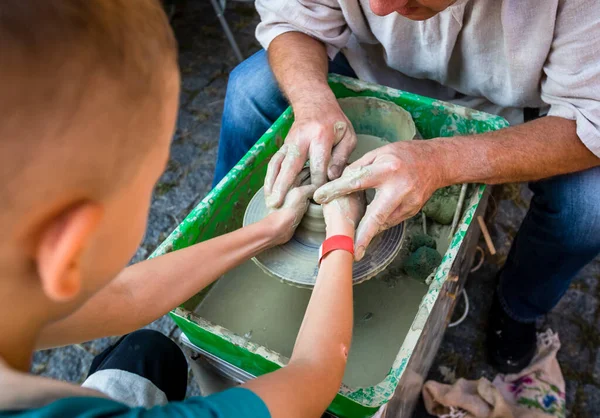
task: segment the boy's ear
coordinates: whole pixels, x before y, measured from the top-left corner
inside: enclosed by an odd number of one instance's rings
[[[92,234],[96,229],[103,216],[103,207],[97,203],[91,202],[82,202],[68,208],[50,222],[41,233],[36,252],[37,268],[43,290],[48,298],[57,302],[65,302],[71,300],[77,296],[81,288],[81,273],[80,256],[83,250],[88,244]]]

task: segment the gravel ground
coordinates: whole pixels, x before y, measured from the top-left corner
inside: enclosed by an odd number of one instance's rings
[[[237,62],[209,2],[189,0],[178,5],[172,22],[179,42],[182,77],[181,109],[168,167],[155,189],[147,234],[133,261],[143,260],[209,191],[216,157],[222,109],[228,75]],[[470,296],[471,310],[465,321],[459,327],[448,329],[428,378],[443,381],[442,366],[459,377],[475,379],[483,376],[492,379],[496,372],[485,362],[485,329],[496,273],[506,257],[511,242],[526,211],[530,195],[524,185],[507,185],[495,192],[496,212],[488,224],[499,253],[492,257],[488,255],[482,267],[468,278],[466,289]],[[571,417],[600,417],[600,286],[600,259],[596,259],[580,273],[561,302],[540,324],[559,332],[563,346],[558,356],[567,384],[567,406]],[[81,344],[35,353],[31,369],[33,373],[78,383],[84,380],[93,357],[113,342],[115,338],[106,338]],[[254,31],[258,18],[252,4],[230,3],[225,15],[246,57],[260,48],[254,37]],[[176,339],[180,332],[166,315],[148,326]],[[190,374],[189,395],[199,394],[198,388]],[[415,417],[428,417],[421,404],[415,413]],[[461,302],[455,311],[462,313]]]

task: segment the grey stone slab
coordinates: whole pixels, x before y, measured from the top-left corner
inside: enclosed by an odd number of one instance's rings
[[[200,390],[199,386],[194,376],[192,369],[190,368],[188,372],[188,381],[186,393],[186,398],[192,397],[195,396],[201,396],[202,394]]]
[[[595,383],[600,385],[600,349],[597,349],[595,354],[594,355],[594,361],[592,365],[593,369],[592,370],[592,377]]]
[[[144,260],[149,254],[149,253],[148,249],[147,249],[142,246],[140,246],[136,252],[130,263],[132,264]]]
[[[30,373],[37,375],[41,375],[47,370],[50,357],[52,353],[52,350],[42,350],[34,352],[30,369]]]
[[[464,339],[452,335],[446,334],[441,344],[434,364],[431,369],[430,375],[428,379],[438,380],[441,366],[447,367],[454,372],[457,378],[467,378],[472,375],[472,370],[473,360],[476,355],[476,345],[474,341],[466,343]]]
[[[496,276],[499,268],[496,265],[486,262],[478,272],[470,274],[467,280],[465,287],[469,301],[469,309],[468,318],[476,319],[477,324],[484,327],[487,323],[489,310],[491,306],[496,285]],[[461,304],[456,309],[456,313],[462,313]]]
[[[530,197],[527,186],[523,184],[514,183],[500,186],[494,189],[494,192],[490,201],[491,219],[487,225],[498,254],[488,259],[500,266],[504,263],[519,227],[528,209]],[[481,248],[485,248],[484,244]]]
[[[172,320],[168,315],[164,315],[164,316],[151,323],[144,327],[145,329],[149,329],[158,331],[162,333],[167,336],[171,336],[172,333],[176,327],[175,323]]]
[[[552,312],[567,317],[580,319],[591,324],[594,323],[599,303],[598,299],[587,291],[573,289],[569,289]]]
[[[598,287],[598,283],[600,279],[600,256],[587,265],[581,270],[573,281],[571,287],[585,291],[590,294],[596,294]]]
[[[49,354],[47,361],[47,367],[38,374],[40,375],[79,384],[84,381],[94,356],[85,350],[83,347],[71,345],[57,349],[48,350]]]
[[[567,413],[567,416],[571,416],[571,411],[576,404],[576,398],[578,389],[580,385],[579,382],[567,379],[565,381],[566,390],[565,391],[565,397]]]
[[[587,413],[589,417],[600,417],[600,389],[597,385],[585,384],[583,388],[584,399],[582,403],[582,407]]]
[[[187,108],[184,107],[180,109],[178,116],[178,121],[175,133],[175,137],[174,142],[181,141],[186,139],[195,133],[202,128],[204,120],[198,114],[194,114],[188,111]]]
[[[119,336],[114,336],[110,337],[102,338],[86,342],[80,345],[93,356],[95,356],[99,354],[112,345],[121,337]]]

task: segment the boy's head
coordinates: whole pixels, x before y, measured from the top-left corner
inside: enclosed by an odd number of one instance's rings
[[[0,241],[0,315],[17,318],[30,316],[30,324],[57,319],[71,312],[109,281],[125,266],[139,244],[145,229],[152,189],[165,166],[176,117],[179,83],[174,37],[158,0],[3,0],[0,4],[0,225],[3,237]]]

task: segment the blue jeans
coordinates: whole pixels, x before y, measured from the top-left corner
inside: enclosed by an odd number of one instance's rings
[[[509,315],[518,321],[531,322],[550,311],[558,302],[567,290],[572,279],[578,271],[600,254],[600,166],[568,175],[559,176],[529,184],[534,194],[529,210],[516,236],[504,267],[500,275],[499,290],[500,301]]]
[[[218,154],[213,182],[213,188],[260,138],[289,105],[286,99],[281,92],[269,65],[266,52],[261,50],[250,57],[240,64],[231,72],[228,83],[221,126]],[[356,78],[355,74],[344,56],[340,53],[335,59],[329,62],[329,72]]]
[[[500,278],[499,293],[501,302],[507,311],[515,320],[530,322],[550,311],[565,293],[571,280],[582,267],[600,253],[600,166],[593,169],[536,182],[529,185],[535,194],[529,211],[518,233]],[[265,52],[260,51],[236,67],[230,76],[225,102],[214,184],[218,183],[288,106],[271,72]],[[330,72],[356,77],[345,58],[340,54],[330,64]]]

